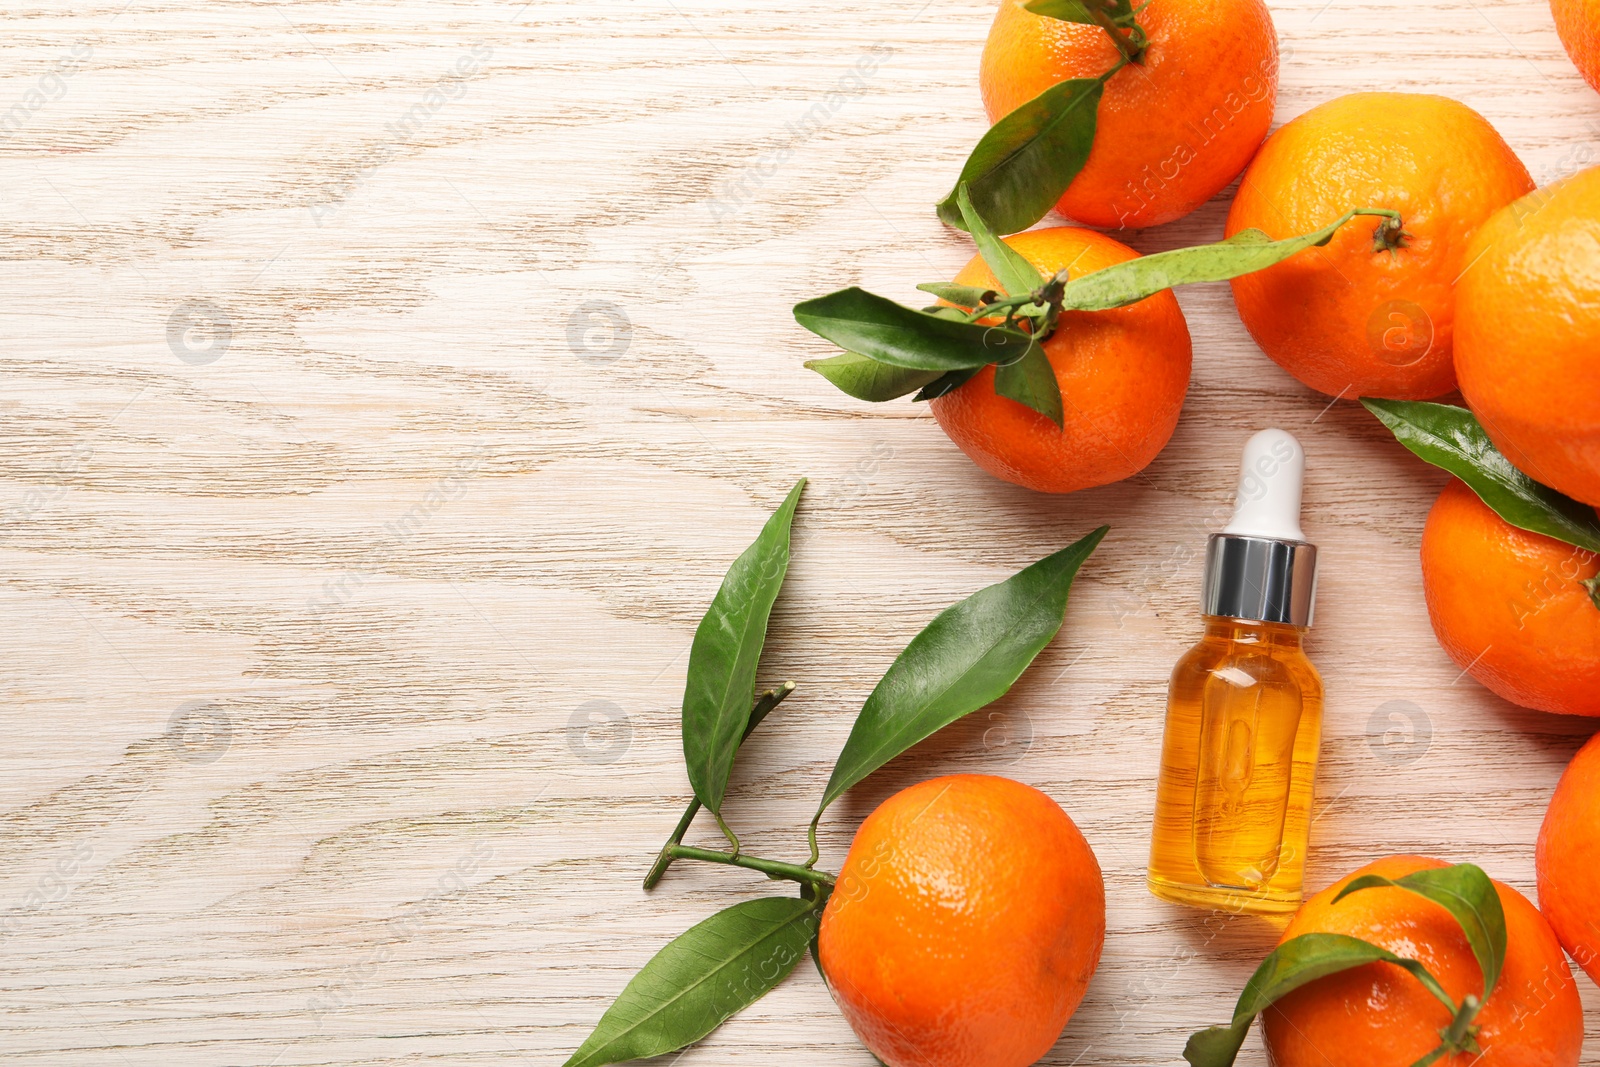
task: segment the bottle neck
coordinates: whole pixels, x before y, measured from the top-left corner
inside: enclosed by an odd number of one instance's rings
[[[1288,624],[1205,615],[1206,637],[1225,640],[1235,643],[1260,645],[1288,649],[1300,650],[1306,629]]]

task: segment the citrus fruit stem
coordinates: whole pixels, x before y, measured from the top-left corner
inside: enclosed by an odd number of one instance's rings
[[[696,796],[688,804],[683,815],[646,876],[642,887],[647,891],[652,890],[660,881],[674,858],[668,853],[671,847],[680,843],[703,805]],[[795,689],[794,681],[786,681],[775,689],[767,691],[755,701],[744,737],[748,737],[755,727]]]
[[[1392,255],[1405,246],[1405,242],[1413,237],[1404,227],[1402,219],[1398,213],[1390,213],[1374,232],[1373,252],[1387,251]]]
[[[1444,1056],[1447,1052],[1447,1047],[1441,1044],[1415,1062],[1411,1067],[1428,1067]]]
[[[1129,27],[1130,33],[1125,36],[1119,23],[1093,0],[1083,5],[1097,24],[1105,30],[1123,56],[1124,62],[1107,75],[1113,73],[1126,63],[1139,63],[1142,59],[1145,45],[1144,40],[1145,36],[1141,28],[1135,22]]]
[[[831,887],[835,881],[834,875],[801,866],[744,855],[681,845],[668,845],[665,853],[673,859],[689,859],[735,866],[760,872],[773,879],[789,880],[805,885]]]
[[[1475,1054],[1480,1051],[1476,1041],[1477,1027],[1472,1024],[1482,1005],[1480,998],[1470,994],[1465,997],[1452,1022],[1440,1032],[1446,1052],[1470,1052]]]
[[[1591,600],[1597,609],[1600,609],[1600,575],[1591,578],[1582,580],[1582,583],[1588,591]]]

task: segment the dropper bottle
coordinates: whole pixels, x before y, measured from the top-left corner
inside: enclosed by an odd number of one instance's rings
[[[1234,515],[1228,527],[1208,540],[1202,597],[1205,635],[1176,665],[1171,678],[1148,876],[1149,889],[1160,898],[1197,907],[1256,913],[1291,912],[1300,904],[1323,708],[1322,680],[1301,647],[1312,620],[1316,578],[1316,547],[1306,542],[1299,523],[1305,454],[1293,435],[1270,428],[1254,435],[1245,445]]]

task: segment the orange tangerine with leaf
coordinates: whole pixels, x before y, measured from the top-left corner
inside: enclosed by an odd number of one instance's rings
[[[1440,494],[1427,517],[1420,549],[1423,583],[1430,619],[1441,646],[1464,671],[1495,693],[1516,704],[1548,712],[1600,716],[1600,557],[1580,547],[1514,526],[1498,515],[1461,481],[1453,480]]]
[[[931,402],[932,412],[947,435],[980,467],[999,478],[1040,492],[1065,493],[1122,480],[1144,469],[1164,447],[1175,430],[1190,380],[1193,351],[1186,321],[1173,293],[1166,289],[1130,306],[1101,311],[1064,313],[1054,333],[1042,345],[1062,396],[1063,422],[1059,426],[1041,413],[995,391],[995,367],[985,367],[963,386]],[[1138,258],[1137,252],[1103,234],[1077,227],[1051,227],[1018,234],[1005,241],[1047,277],[1067,268],[1076,277]],[[988,290],[999,283],[980,255],[976,257],[955,277],[955,283]]]
[[[1263,1034],[1275,1067],[1413,1067],[1438,1047],[1452,1023],[1452,1012],[1412,973],[1392,963],[1376,961],[1319,978],[1280,998],[1263,1013]],[[1583,1042],[1583,1013],[1578,991],[1559,942],[1538,910],[1518,891],[1497,881],[1492,884],[1503,914],[1504,956],[1494,989],[1460,1034],[1482,1053],[1453,1050],[1432,1062],[1449,1067],[1479,1063],[1518,1067],[1577,1067]],[[1369,864],[1307,900],[1283,933],[1283,943],[1307,933],[1351,935],[1421,964],[1453,1002],[1461,1004],[1483,992],[1484,976],[1465,930],[1444,906],[1399,887],[1376,886],[1336,899],[1352,881],[1371,874],[1396,881],[1420,871],[1444,869],[1441,861],[1417,856],[1392,856]]]
[[[1455,389],[1456,280],[1470,260],[1468,241],[1490,216],[1534,187],[1527,170],[1491,125],[1475,111],[1453,100],[1424,93],[1355,93],[1320,105],[1284,126],[1269,138],[1244,174],[1225,227],[1229,237],[1256,228],[1276,238],[1312,230],[1354,206],[1366,204],[1398,211],[1403,230],[1345,227],[1325,245],[1258,272],[1235,278],[1231,285],[1240,317],[1263,352],[1302,382],[1328,396],[1427,399]]]
[[[1055,206],[1068,219],[1103,228],[1144,228],[1176,220],[1208,201],[1237,177],[1266,136],[1272,122],[1278,79],[1278,49],[1271,16],[1263,0],[1151,0],[1135,8],[1128,1],[1087,0],[1075,10],[1087,10],[1099,23],[1043,16],[1013,0],[1000,0],[980,63],[980,90],[991,123],[998,123],[1061,82],[1103,79],[1103,86],[1081,103],[1063,99],[1059,114],[1048,116],[1052,127],[1079,120],[1093,141],[1086,158]],[[1064,12],[1074,4],[1031,4],[1036,10]]]

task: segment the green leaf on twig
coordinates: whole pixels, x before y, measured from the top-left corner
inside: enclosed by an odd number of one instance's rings
[[[871,402],[884,402],[915,392],[939,380],[946,373],[936,370],[918,370],[890,365],[853,352],[847,352],[836,356],[806,362],[803,366],[820,374],[843,392],[858,399]]]
[[[886,763],[936,731],[1002,697],[1062,626],[1070,589],[1078,570],[1109,530],[1103,526],[1068,547],[1028,567],[1007,580],[981,590],[938,615],[899,655],[863,705],[826,788],[817,817],[840,795]]]
[[[1023,5],[1025,9],[1035,14],[1060,20],[1086,24],[1098,24],[1098,20],[1090,12],[1088,4],[1099,0],[1033,0]],[[1102,5],[1109,17],[1117,21],[1131,19],[1134,13],[1131,0],[1112,0]]]
[[[794,969],[816,929],[822,902],[791,898],[764,898],[733,905],[688,930],[658,952],[630,982],[602,1017],[596,1028],[563,1067],[597,1067],[665,1054],[687,1046],[710,1033],[730,1016],[764,996]]]
[[[1483,980],[1482,1002],[1487,1002],[1498,982],[1507,950],[1507,932],[1502,904],[1491,880],[1482,869],[1472,864],[1422,869],[1397,879],[1365,874],[1346,885],[1334,899],[1335,904],[1356,891],[1382,886],[1406,889],[1446,908],[1461,927],[1479,965]]]
[[[1231,1067],[1256,1016],[1281,997],[1317,979],[1372,962],[1388,962],[1407,969],[1454,1011],[1456,1007],[1423,965],[1353,936],[1329,933],[1309,933],[1288,940],[1271,952],[1248,982],[1237,1003],[1232,1022],[1192,1034],[1182,1053],[1192,1067]]]
[[[970,187],[963,181],[957,188],[957,204],[965,227],[972,237],[981,257],[1005,291],[1006,295],[1021,296],[1032,292],[1044,284],[1045,278],[1027,259],[995,235],[970,199]]]
[[[1594,552],[1600,552],[1600,524],[1594,510],[1539,483],[1520,471],[1496,448],[1473,413],[1467,409],[1437,403],[1363,398],[1362,402],[1413,454],[1461,479],[1494,512],[1511,525]]]
[[[1062,294],[1062,310],[1094,311],[1126,306],[1175,285],[1227,280],[1270,267],[1312,247],[1325,246],[1340,228],[1359,216],[1379,216],[1385,219],[1384,227],[1399,217],[1396,213],[1382,209],[1357,208],[1328,225],[1308,234],[1276,241],[1262,231],[1249,228],[1221,242],[1163,252],[1123,262],[1068,282]]]
[[[1304,934],[1283,942],[1266,958],[1249,981],[1239,999],[1231,1023],[1192,1034],[1183,1052],[1191,1067],[1231,1067],[1255,1017],[1281,997],[1317,979],[1372,962],[1388,962],[1409,971],[1450,1013],[1451,1023],[1440,1031],[1440,1044],[1412,1066],[1423,1067],[1456,1052],[1479,1053],[1474,1020],[1493,993],[1502,969],[1506,950],[1506,928],[1501,902],[1490,878],[1474,864],[1423,869],[1396,879],[1369,874],[1352,880],[1333,899],[1334,906],[1350,894],[1378,887],[1406,889],[1446,908],[1460,926],[1479,964],[1484,982],[1481,995],[1467,996],[1458,1006],[1424,965],[1353,936],[1321,932]]]
[[[1086,164],[1094,141],[1098,108],[1107,77],[1063,80],[1001,118],[986,132],[970,154],[951,193],[936,206],[941,219],[953,227],[966,228],[957,200],[957,191],[962,184],[968,185],[972,203],[997,232],[1007,234],[1027,229],[1049,212]]]
[[[846,350],[892,366],[918,370],[948,371],[970,369],[1019,357],[1031,343],[1031,337],[1020,331],[950,319],[938,314],[912,309],[854,287],[803,302],[795,307],[794,316],[801,325]]]
[[[791,522],[806,480],[800,479],[748,549],[731,566],[696,631],[691,647],[682,710],[682,742],[689,779],[700,802],[717,817],[737,849],[737,841],[721,821],[720,811],[734,760],[750,720],[757,671],[770,613],[786,575],[790,552]]]

